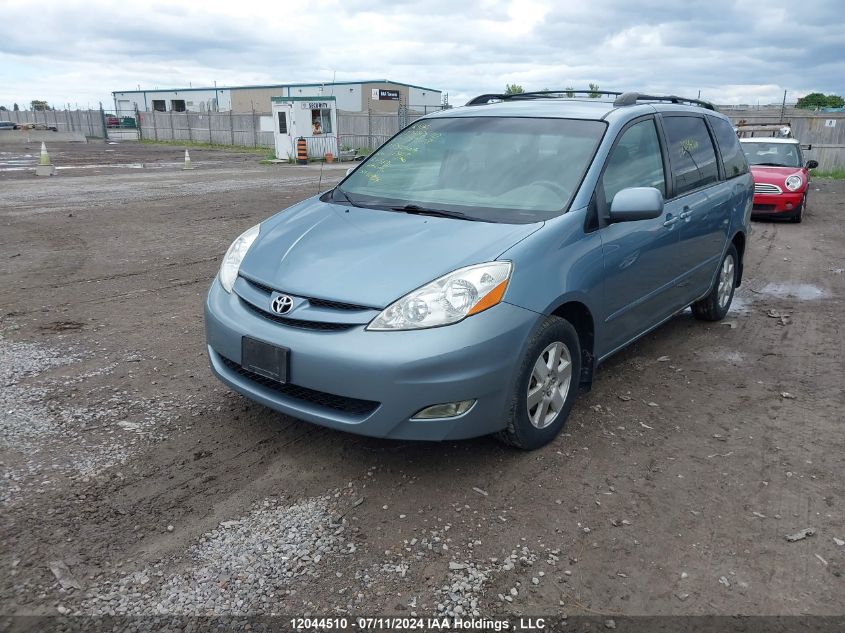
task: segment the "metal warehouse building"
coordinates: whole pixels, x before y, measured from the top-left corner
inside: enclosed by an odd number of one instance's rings
[[[338,110],[349,112],[364,112],[391,113],[398,112],[401,106],[410,110],[425,112],[441,107],[442,91],[424,87],[383,79],[379,80],[220,87],[186,88],[163,90],[134,90],[113,92],[115,110],[119,112],[143,111],[176,112],[203,112],[230,111],[238,113],[251,112],[269,114],[271,110],[271,100],[275,97],[335,97]]]

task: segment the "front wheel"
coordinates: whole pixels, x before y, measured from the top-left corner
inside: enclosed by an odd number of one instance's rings
[[[797,211],[790,217],[790,221],[794,223],[801,223],[803,218],[803,212],[806,206],[807,194],[805,193],[801,200],[800,206]]]
[[[720,266],[715,282],[708,295],[692,304],[693,315],[698,319],[709,321],[719,321],[725,317],[729,309],[735,289],[738,269],[738,255],[735,247],[732,243],[728,248]]]
[[[532,336],[520,366],[517,383],[506,415],[508,419],[507,427],[496,436],[505,443],[526,450],[536,449],[550,442],[564,427],[577,393],[581,371],[581,352],[578,333],[568,321],[558,317],[550,316],[543,321]]]

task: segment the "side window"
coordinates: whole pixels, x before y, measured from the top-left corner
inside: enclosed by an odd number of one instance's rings
[[[629,127],[623,134],[611,152],[606,165],[602,181],[606,203],[610,205],[613,198],[620,190],[631,187],[655,187],[665,196],[665,178],[662,157],[654,120],[644,120]]]
[[[692,190],[718,181],[718,169],[714,147],[703,119],[698,117],[682,116],[666,116],[663,120],[668,146],[670,163],[675,184],[675,195],[681,195]]]
[[[711,116],[710,121],[712,125],[725,169],[726,175],[728,179],[747,173],[749,169],[746,158],[733,127],[726,120],[713,117]]]

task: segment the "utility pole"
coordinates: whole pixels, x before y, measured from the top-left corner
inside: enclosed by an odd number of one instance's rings
[[[786,89],[784,92],[781,111],[780,118],[780,122],[782,125],[783,121],[785,112],[785,104],[787,92]]]

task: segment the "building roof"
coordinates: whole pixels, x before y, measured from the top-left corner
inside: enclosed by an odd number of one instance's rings
[[[385,79],[373,79],[369,80],[360,80],[325,82],[307,83],[296,83],[253,85],[227,86],[193,87],[186,88],[182,87],[166,88],[121,90],[113,91],[112,94],[125,93],[183,92],[188,91],[240,90],[249,89],[288,88],[293,88],[323,86],[361,85],[363,84],[384,83],[398,85],[423,90],[440,93],[441,90]]]

